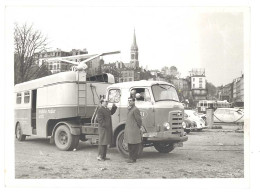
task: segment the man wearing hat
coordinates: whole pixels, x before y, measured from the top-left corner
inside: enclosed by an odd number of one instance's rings
[[[112,129],[112,124],[111,115],[112,115],[116,112],[117,108],[115,104],[113,104],[112,109],[107,108],[108,102],[108,100],[106,99],[101,99],[100,104],[101,102],[101,107],[99,108],[97,116],[98,128],[99,137],[98,156],[97,158],[99,161],[110,160],[110,159],[106,157],[107,149],[107,145],[111,145],[112,143],[113,136]]]

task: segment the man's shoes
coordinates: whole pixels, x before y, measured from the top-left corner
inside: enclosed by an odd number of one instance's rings
[[[105,161],[105,159],[104,159],[99,156],[97,158],[98,161]]]
[[[129,163],[136,163],[136,160],[130,159],[125,162]]]

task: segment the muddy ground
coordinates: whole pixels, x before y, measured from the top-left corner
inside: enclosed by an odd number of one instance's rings
[[[97,153],[97,147],[81,141],[77,151],[59,151],[54,145],[49,143],[49,139],[27,137],[25,142],[15,141],[15,179],[34,179],[38,178],[47,179],[57,178],[72,179],[87,179],[111,178],[115,179],[150,178],[220,178],[244,178],[244,135],[243,131],[235,131],[235,128],[224,128],[226,129],[204,130],[201,132],[192,132],[188,134],[189,140],[185,142],[183,147],[175,148],[170,154],[162,154],[156,151],[153,147],[145,148],[142,157],[134,164],[127,164],[125,159],[119,154],[116,148],[110,148],[107,155],[111,160],[103,162],[96,161]]]

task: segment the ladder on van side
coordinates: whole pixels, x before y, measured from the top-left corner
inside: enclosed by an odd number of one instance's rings
[[[86,110],[87,96],[86,91],[87,93],[86,77],[86,73],[84,72],[85,73],[81,72],[78,72],[77,77],[78,75],[77,81],[78,79],[78,90],[77,88],[78,94],[78,99],[77,112],[77,116],[82,116],[82,117],[86,116]]]

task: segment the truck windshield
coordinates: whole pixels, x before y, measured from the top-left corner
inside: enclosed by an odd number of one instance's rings
[[[152,88],[153,93],[155,101],[178,101],[179,103],[179,100],[176,90],[173,86],[165,84],[155,84],[157,85],[153,85]]]

